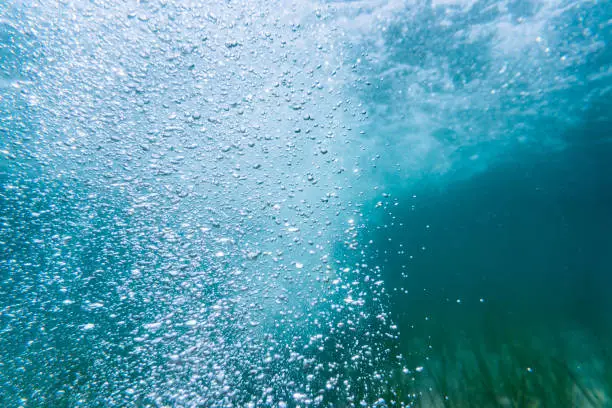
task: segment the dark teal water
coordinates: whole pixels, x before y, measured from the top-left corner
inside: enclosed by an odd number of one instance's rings
[[[509,327],[522,330],[526,327],[549,329],[552,333],[577,327],[598,336],[610,336],[612,303],[609,291],[612,281],[610,258],[612,239],[609,233],[612,223],[612,206],[610,161],[612,145],[604,143],[588,146],[575,146],[571,149],[544,155],[518,152],[478,175],[441,187],[435,180],[430,187],[426,182],[408,190],[390,191],[393,197],[400,197],[401,205],[390,210],[376,225],[368,227],[375,243],[371,247],[375,261],[384,264],[394,312],[407,329],[413,325],[425,332],[428,325],[449,325],[458,330],[487,330],[482,321],[491,314]]]

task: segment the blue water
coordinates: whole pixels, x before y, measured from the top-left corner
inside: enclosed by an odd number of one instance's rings
[[[478,406],[481,396],[465,355],[486,349],[492,365],[503,359],[499,350],[519,345],[527,352],[513,355],[522,373],[553,356],[572,369],[571,389],[586,387],[604,407],[611,397],[601,374],[610,371],[612,260],[612,138],[611,11],[608,2],[565,1],[537,2],[460,1],[230,2],[105,1],[41,2],[8,1],[0,5],[0,405],[9,407],[212,406],[444,406],[437,372],[447,357],[462,369],[444,374],[462,393],[448,395],[454,406]],[[542,406],[559,385],[542,374],[532,397]],[[508,390],[495,389],[498,407]]]

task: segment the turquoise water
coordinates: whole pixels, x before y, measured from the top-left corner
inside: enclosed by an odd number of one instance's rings
[[[31,407],[175,406],[179,407],[286,406],[608,406],[612,397],[611,336],[612,181],[610,7],[606,2],[552,1],[546,3],[477,1],[419,2],[388,1],[276,2],[42,1],[11,1],[0,4],[0,406]]]
[[[371,236],[380,244],[372,246],[374,262],[389,265],[390,272],[387,278],[395,311],[408,328],[414,324],[423,332],[428,325],[448,325],[459,333],[464,330],[474,335],[486,330],[486,319],[495,318],[519,330],[547,330],[552,333],[578,329],[597,337],[609,338],[610,325],[609,268],[610,239],[607,235],[611,221],[609,207],[609,163],[610,147],[598,145],[596,149],[580,147],[544,156],[518,153],[511,159],[467,180],[458,181],[451,186],[416,186],[400,200],[412,204],[390,212],[371,228]]]

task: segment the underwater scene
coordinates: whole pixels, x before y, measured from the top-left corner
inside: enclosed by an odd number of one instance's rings
[[[0,2],[0,407],[514,407],[612,407],[612,2],[594,0],[4,0]]]

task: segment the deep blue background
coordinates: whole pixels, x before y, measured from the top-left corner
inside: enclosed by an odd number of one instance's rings
[[[441,328],[454,335],[484,336],[492,325],[503,326],[518,336],[536,336],[546,331],[550,335],[566,330],[580,330],[601,339],[609,338],[612,327],[612,147],[609,141],[610,122],[606,120],[588,121],[564,136],[569,143],[565,149],[540,154],[519,149],[500,159],[483,172],[442,184],[437,180],[423,180],[408,189],[391,191],[400,203],[368,227],[367,237],[376,243],[370,248],[375,262],[383,265],[393,316],[399,324],[404,342],[410,342],[411,332],[423,337],[434,335]]]

